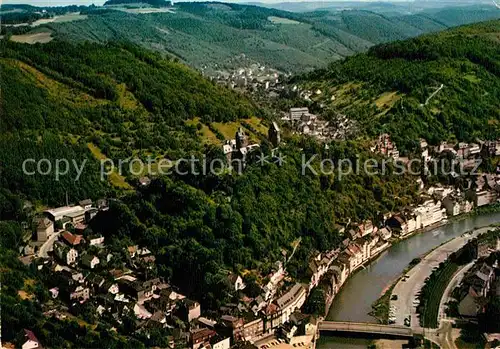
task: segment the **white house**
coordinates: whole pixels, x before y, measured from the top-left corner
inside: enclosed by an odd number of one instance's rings
[[[24,328],[25,336],[25,341],[22,345],[22,349],[29,349],[42,348],[41,344],[32,331],[25,329]]]
[[[222,341],[214,342],[212,345],[212,349],[229,349],[230,347],[230,337],[227,337],[227,338],[220,340]]]
[[[289,291],[279,298],[278,298],[276,302],[278,306],[281,311],[282,323],[287,322],[294,311],[301,308],[305,301],[307,296],[307,291],[300,283],[296,283]]]
[[[104,237],[100,235],[96,236],[90,236],[88,240],[90,245],[100,245],[104,244]]]
[[[235,291],[243,290],[246,286],[243,281],[243,280],[240,275],[238,275],[234,273],[230,273],[228,277],[229,279],[229,280],[233,286]]]
[[[100,262],[99,258],[97,256],[86,254],[88,255],[83,256],[82,259],[82,264],[91,269],[94,269]]]

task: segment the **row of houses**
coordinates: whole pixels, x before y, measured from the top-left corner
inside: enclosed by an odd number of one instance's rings
[[[322,253],[317,253],[309,260],[308,275],[309,280],[308,291],[320,285],[324,279],[328,281],[322,285],[327,287],[327,294],[330,300],[336,295],[350,274],[389,247],[393,237],[401,238],[420,230],[446,221],[447,217],[470,212],[474,206],[480,206],[497,202],[498,193],[484,189],[480,185],[478,190],[473,189],[463,193],[452,187],[437,186],[429,188],[426,194],[422,196],[424,202],[414,207],[409,207],[398,214],[388,214],[381,218],[380,227],[375,226],[370,220],[355,224],[348,224],[348,228],[339,227],[339,231],[346,236],[340,248]],[[489,177],[491,186],[491,175],[485,175],[484,182],[488,182]],[[483,191],[488,193],[488,200],[482,196]],[[474,197],[470,197],[467,193],[476,193]]]
[[[307,274],[309,278],[308,292],[321,285],[326,286],[327,304],[331,302],[349,276],[358,269],[365,263],[375,257],[390,246],[390,242],[392,235],[392,230],[387,227],[378,228],[369,220],[360,223],[352,225],[352,229],[343,233],[347,236],[342,243],[341,247],[324,253],[318,253],[313,256],[309,263]],[[323,283],[324,279],[328,282]]]
[[[309,112],[308,107],[297,107],[293,108],[290,108],[288,114],[282,117],[281,120],[289,125],[296,133],[312,136],[319,140],[330,140],[338,138],[346,133],[345,128],[348,128],[349,123],[346,117],[341,115],[337,118],[335,127],[331,122],[322,119],[316,115]]]
[[[200,317],[192,323],[193,329],[191,330],[190,341],[193,349],[206,348],[222,347],[222,340],[228,345],[246,342],[253,343],[263,338],[271,335],[277,330],[292,320],[294,315],[302,306],[305,302],[308,294],[306,285],[296,283],[285,290],[275,298],[270,301],[256,300],[256,303],[262,303],[260,310],[255,313],[244,309],[238,312],[239,315],[226,314],[219,317],[217,321]],[[254,300],[246,299],[245,302],[254,304]],[[229,310],[230,304],[223,308]]]

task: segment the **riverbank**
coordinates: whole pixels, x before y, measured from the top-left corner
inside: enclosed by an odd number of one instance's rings
[[[500,222],[500,212],[469,215],[462,219],[452,219],[445,225],[425,234],[418,234],[394,244],[370,263],[353,275],[343,284],[342,288],[336,295],[326,320],[337,321],[370,322],[374,323],[378,321],[368,314],[372,311],[372,306],[401,275],[405,275],[405,271],[415,258],[421,258],[440,246],[457,237],[476,228],[495,225]],[[366,349],[372,340],[357,338],[359,342],[353,343],[351,337],[335,337],[321,336],[317,349],[343,348],[358,349]]]
[[[356,272],[350,275],[347,281],[343,283],[342,288],[336,294],[327,316],[327,320],[338,321],[376,322],[376,319],[368,315],[372,310],[372,305],[384,292],[402,273],[415,258],[421,258],[435,248],[460,235],[477,227],[487,226],[500,223],[500,212],[462,217],[451,220],[446,224],[427,233],[414,235],[401,240],[397,240],[387,249]]]
[[[398,237],[391,239],[386,247],[380,250],[355,268],[348,276],[344,283],[341,285],[340,289],[359,271],[366,268],[366,266],[373,262],[385,252],[395,245],[401,242],[409,239],[417,235],[436,230],[447,225],[455,223],[478,216],[482,214],[500,213],[500,204],[495,204],[475,209],[471,212],[451,217],[424,228],[416,230],[413,232],[400,237]],[[335,300],[336,294],[325,300],[326,309],[330,309]],[[379,317],[378,315],[374,316],[377,320],[386,319],[382,311]],[[371,306],[383,307],[377,300]],[[392,286],[399,280],[399,278],[386,286],[388,288]],[[439,245],[424,254],[421,258],[427,254],[432,252],[433,250],[442,245]],[[367,313],[370,315],[375,313],[373,310]],[[405,274],[408,270],[404,269],[401,274]],[[412,268],[411,261],[407,268]],[[325,315],[328,317],[329,310]],[[446,241],[441,244],[447,243]],[[384,294],[382,294],[381,299]]]
[[[372,305],[372,310],[369,314],[378,320],[382,324],[389,324],[389,318],[390,302],[392,294],[394,288],[401,278],[405,274],[421,261],[421,258],[414,258],[410,263],[403,271],[400,276],[388,285],[383,291],[381,297],[376,300]]]
[[[411,317],[411,326],[415,329],[421,329],[415,306],[413,302],[416,298],[417,294],[422,288],[427,280],[432,275],[434,268],[439,268],[440,264],[448,260],[449,255],[463,247],[469,240],[494,229],[495,225],[487,225],[489,226],[474,229],[471,233],[466,232],[442,244],[427,254],[410,272],[406,273],[405,280],[401,279],[396,285],[392,294],[398,296],[398,299],[390,302],[390,306],[394,306],[397,310],[396,321],[396,325],[404,325],[404,319],[409,316]],[[436,309],[436,320],[442,293],[447,285],[443,282],[448,282],[458,267],[456,268],[444,268],[445,273],[436,282],[434,295],[438,304],[434,308],[434,299],[430,308],[426,310],[426,318],[430,319]]]

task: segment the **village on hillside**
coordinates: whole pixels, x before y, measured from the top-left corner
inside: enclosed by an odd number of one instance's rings
[[[217,314],[204,312],[198,300],[186,297],[177,287],[156,276],[155,265],[156,256],[145,246],[132,245],[118,252],[109,247],[102,232],[93,232],[89,224],[100,212],[108,209],[108,200],[83,200],[77,204],[48,209],[38,218],[33,240],[28,242],[21,252],[20,260],[26,265],[34,264],[40,272],[50,276],[46,285],[52,299],[43,306],[45,314],[65,318],[72,315],[72,311],[84,304],[91,304],[98,318],[118,326],[131,316],[140,331],[146,334],[153,328],[171,328],[174,334],[170,339],[170,348],[188,346],[194,349],[209,348],[226,349],[236,345],[240,348],[290,348],[297,347],[314,348],[320,317],[301,313],[301,309],[312,291],[320,286],[327,296],[325,312],[348,278],[366,263],[375,258],[395,241],[444,223],[450,218],[500,201],[500,176],[495,173],[482,173],[474,177],[465,178],[466,187],[461,189],[456,185],[441,185],[425,186],[421,175],[415,177],[421,200],[399,212],[385,212],[379,221],[349,222],[336,228],[343,238],[342,244],[334,250],[316,252],[308,262],[307,274],[303,280],[294,280],[287,274],[286,259],[276,261],[270,270],[261,270],[258,295],[249,291],[244,281],[245,275],[227,271],[227,280],[232,286],[235,301],[221,306]],[[481,158],[500,155],[500,141],[474,144],[452,144],[442,143],[435,147],[429,146],[423,138],[420,142],[421,157],[428,165],[435,158],[447,153],[469,166]],[[272,123],[268,132],[268,141],[278,149],[282,142],[282,127],[291,127],[304,133],[325,135],[328,126],[303,108],[291,108],[288,119]],[[245,160],[247,154],[259,148],[260,144],[251,144],[243,128],[238,128],[234,139],[227,140],[222,147],[229,161],[236,158]],[[370,151],[395,160],[409,161],[400,156],[397,146],[388,134],[382,134],[373,143]],[[27,342],[37,342],[36,335],[30,329],[26,329]],[[452,180],[460,175],[451,174]]]

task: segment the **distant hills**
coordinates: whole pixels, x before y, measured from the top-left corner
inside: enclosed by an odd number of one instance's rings
[[[164,7],[171,6],[172,2],[171,1],[159,0],[109,0],[104,3],[104,6],[121,5],[128,5],[137,4],[150,5],[156,7]]]
[[[358,122],[370,138],[384,132],[389,133],[403,151],[412,151],[417,149],[416,139],[425,138],[433,144],[446,140],[473,141],[500,138],[500,21],[496,20],[457,28],[408,40],[375,46],[366,53],[357,55],[296,79],[296,83],[311,91],[322,90],[322,95],[313,97],[315,104],[323,104],[334,111],[344,113]],[[433,98],[428,98],[439,90]]]
[[[329,62],[363,51],[376,44],[403,39],[468,23],[499,18],[500,12],[492,4],[428,9],[414,14],[405,14],[400,11],[381,12],[373,8],[374,4],[366,5],[373,10],[358,9],[338,11],[330,10],[296,13],[255,6],[211,2],[207,3],[177,3],[169,13],[135,13],[125,11],[99,10],[88,13],[88,19],[76,22],[46,24],[56,37],[62,40],[104,42],[116,40],[129,40],[142,46],[172,55],[197,68],[213,70],[232,66],[231,59],[241,54],[245,54],[250,59],[287,72],[300,72],[326,66]]]
[[[348,9],[360,9],[387,13],[391,12],[395,13],[398,12],[404,14],[412,14],[426,9],[476,5],[490,5],[493,3],[489,0],[439,0],[435,1],[429,0],[414,0],[410,1],[404,0],[397,1],[309,1],[287,2],[265,3],[267,2],[249,2],[246,4],[278,9],[293,12],[302,12],[323,10],[336,11]]]

